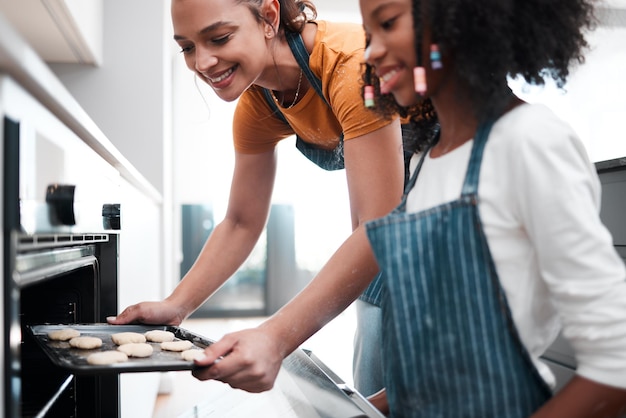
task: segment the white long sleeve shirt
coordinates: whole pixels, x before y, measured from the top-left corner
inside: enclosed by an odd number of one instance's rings
[[[554,385],[554,378],[548,367],[538,359],[554,340],[562,326],[564,335],[573,347],[578,365],[576,373],[591,380],[609,385],[626,388],[626,268],[613,246],[611,235],[599,219],[600,185],[594,165],[589,161],[583,145],[570,126],[559,119],[545,106],[524,104],[507,113],[495,123],[485,148],[479,179],[479,211],[496,268],[521,338],[541,374],[549,384]],[[408,196],[407,211],[413,213],[459,198],[473,142],[469,141],[462,146],[438,158],[426,157],[415,187]],[[412,173],[420,156],[416,154],[411,163]]]

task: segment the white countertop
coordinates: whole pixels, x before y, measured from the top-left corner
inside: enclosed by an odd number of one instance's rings
[[[9,76],[15,80],[27,91],[38,100],[73,131],[88,145],[109,163],[116,168],[125,179],[157,203],[161,203],[162,197],[160,193],[119,151],[104,134],[69,92],[47,65],[19,35],[0,13],[0,72]]]

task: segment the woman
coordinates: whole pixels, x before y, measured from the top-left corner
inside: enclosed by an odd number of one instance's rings
[[[281,139],[297,134],[297,147],[314,162],[326,169],[345,168],[350,199],[353,232],[304,291],[257,329],[228,335],[207,350],[207,358],[197,364],[210,366],[217,357],[228,355],[219,364],[197,372],[199,378],[217,378],[235,387],[257,392],[271,388],[282,359],[363,293],[378,271],[362,228],[363,222],[383,215],[397,205],[401,196],[404,172],[400,125],[397,118],[375,116],[364,107],[358,82],[363,63],[364,34],[361,25],[315,21],[315,6],[306,0],[173,0],[171,9],[175,39],[189,68],[225,101],[239,99],[233,121],[235,166],[228,209],[224,220],[216,227],[193,266],[170,296],[160,302],[145,302],[129,307],[109,322],[116,324],[138,322],[179,325],[228,279],[247,258],[261,233],[267,219],[277,163],[275,147]],[[370,358],[380,349],[379,330],[372,321],[359,316],[359,322],[376,341],[357,344],[357,351],[365,366],[357,366],[355,379],[358,388],[366,395],[382,389],[382,383],[371,370],[380,369],[380,360]],[[376,302],[376,287],[362,295],[363,305],[377,317],[377,309],[366,302]]]
[[[431,102],[441,127],[437,135],[415,140],[410,179],[401,205],[389,215],[365,226],[383,276],[383,357],[395,359],[385,365],[385,391],[372,399],[393,417],[626,417],[626,271],[599,216],[600,185],[594,168],[574,131],[543,105],[529,105],[513,95],[507,84],[507,76],[520,76],[530,83],[543,84],[546,76],[563,86],[573,62],[583,62],[584,33],[594,22],[592,0],[359,0],[368,44],[366,78],[371,81],[381,113],[390,97],[402,109],[420,102],[425,110]],[[576,376],[558,393],[552,394],[553,374],[539,359],[561,329],[575,350],[578,366]],[[432,121],[433,112],[411,113],[416,120]]]

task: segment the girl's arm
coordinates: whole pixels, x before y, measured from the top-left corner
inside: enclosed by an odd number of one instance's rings
[[[534,418],[622,418],[626,416],[626,389],[617,388],[597,383],[580,376],[576,376],[565,386],[548,402],[531,417]]]

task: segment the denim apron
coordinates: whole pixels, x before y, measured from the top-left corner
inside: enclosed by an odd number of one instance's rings
[[[392,417],[472,417],[476,418],[499,417],[528,417],[551,397],[551,391],[537,371],[519,337],[503,290],[500,285],[481,222],[478,209],[478,180],[483,152],[492,124],[480,126],[476,134],[460,199],[417,213],[406,213],[406,196],[413,187],[424,160],[425,152],[406,188],[402,203],[389,215],[366,224],[366,231],[383,275],[382,301],[383,347],[385,362],[384,379]]]
[[[300,136],[296,135],[296,147],[304,156],[321,168],[330,171],[344,169],[343,134],[339,137],[339,142],[336,148],[332,150],[321,149],[303,140]],[[300,33],[285,31],[286,38],[292,52],[309,83],[324,102],[329,106],[322,92],[321,82],[311,70],[309,66],[309,55]],[[380,304],[380,273],[373,281],[359,298],[378,307]],[[284,123],[289,124],[277,105],[274,100],[270,90],[264,88],[262,90],[267,103],[273,111]],[[403,132],[406,130],[403,126]]]
[[[339,137],[339,142],[336,148],[332,150],[321,149],[303,140],[300,136],[296,135],[296,147],[301,153],[311,161],[323,169],[330,171],[344,169],[343,148],[343,134]],[[308,81],[322,100],[328,105],[327,101],[323,95],[320,81],[311,70],[309,66],[309,55],[307,50],[300,34],[295,32],[285,31],[286,38],[294,56]],[[276,115],[285,123],[289,124],[284,116],[275,102],[269,89],[263,88],[263,93],[268,104]]]

